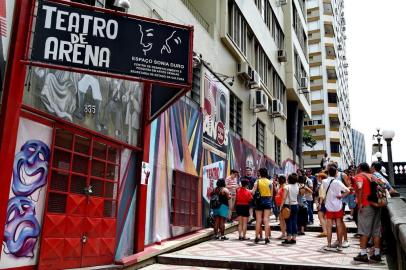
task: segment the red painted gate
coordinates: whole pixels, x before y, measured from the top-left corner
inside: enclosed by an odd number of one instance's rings
[[[113,263],[114,259],[116,228],[117,197],[120,162],[120,147],[91,135],[81,134],[63,128],[55,127],[52,149],[52,159],[50,163],[47,196],[40,251],[39,269],[63,269],[108,264]]]

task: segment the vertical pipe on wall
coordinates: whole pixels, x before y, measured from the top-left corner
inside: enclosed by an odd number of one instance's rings
[[[136,210],[135,219],[136,217],[135,226],[135,234],[134,253],[138,253],[144,250],[145,240],[146,209],[147,203],[147,192],[148,182],[144,183],[141,183],[141,170],[142,162],[149,163],[150,134],[151,128],[150,117],[152,84],[144,84],[143,107],[143,125],[141,141],[142,141],[143,150],[142,155],[140,154],[137,159],[136,173],[138,186],[137,191],[137,199]]]
[[[13,165],[21,105],[23,96],[26,70],[26,66],[20,62],[24,57],[27,40],[27,34],[31,33],[29,28],[31,15],[31,10],[35,0],[16,0],[13,14],[11,38],[10,37],[8,61],[6,68],[0,120],[0,155],[2,159],[0,163],[0,188],[2,191],[0,194],[0,234],[2,239],[4,232],[4,225],[6,218],[6,212],[8,203],[10,186],[11,182]]]

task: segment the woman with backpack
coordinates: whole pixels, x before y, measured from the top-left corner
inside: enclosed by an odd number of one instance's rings
[[[229,210],[231,206],[231,197],[229,192],[226,186],[225,180],[223,178],[217,179],[216,188],[211,194],[210,199],[210,205],[213,210],[213,215],[215,220],[214,229],[214,237],[217,241],[219,239],[224,240],[228,240],[224,233],[225,233],[225,224],[226,220],[230,217],[229,214]]]
[[[264,222],[265,232],[265,244],[268,244],[270,241],[270,233],[269,218],[271,213],[272,205],[271,201],[272,199],[272,182],[268,178],[268,173],[266,168],[260,168],[259,171],[260,178],[255,182],[254,187],[252,191],[252,195],[253,194],[257,193],[256,198],[257,202],[256,203],[256,226],[255,243],[259,242],[260,233],[262,225]]]
[[[248,218],[250,215],[249,211],[250,203],[252,200],[252,196],[251,191],[247,189],[248,185],[249,185],[249,181],[245,179],[244,178],[241,182],[241,187],[237,188],[236,193],[236,210],[239,223],[238,228],[239,235],[239,239],[240,241],[244,240],[248,240],[250,239],[246,237]]]
[[[283,201],[284,195],[287,191],[286,190],[286,179],[285,175],[280,175],[278,176],[279,188],[275,197],[275,200],[274,200],[277,207],[279,207],[280,210],[283,205]],[[284,241],[286,238],[286,223],[284,217],[281,215],[279,215],[280,226],[281,232],[281,236],[277,238]]]

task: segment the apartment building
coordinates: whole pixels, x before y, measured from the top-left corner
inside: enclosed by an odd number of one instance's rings
[[[339,168],[345,168],[353,162],[353,157],[351,127],[349,104],[348,85],[348,65],[346,57],[346,29],[344,9],[344,0],[307,0],[307,16],[309,43],[310,81],[312,116],[305,119],[304,125],[304,129],[309,131],[318,142],[313,148],[307,147],[304,150],[304,163],[306,168],[318,168],[323,154],[327,153],[331,159],[339,163]]]
[[[354,129],[352,129],[352,140],[353,148],[354,164],[357,165],[363,162],[366,162],[366,153],[365,138],[364,134]]]

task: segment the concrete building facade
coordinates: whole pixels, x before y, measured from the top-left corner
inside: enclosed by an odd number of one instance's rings
[[[322,156],[326,153],[333,160],[338,162],[340,167],[344,169],[352,163],[353,159],[351,125],[349,105],[348,84],[348,65],[346,55],[346,47],[345,42],[346,38],[345,31],[344,0],[307,0],[307,7],[309,44],[310,76],[310,81],[312,116],[305,119],[304,128],[309,131],[318,142],[313,148],[307,147],[304,150],[304,163],[306,168],[315,168],[319,167]]]
[[[357,165],[363,162],[366,162],[366,153],[365,138],[364,134],[354,129],[352,129],[352,140],[353,148],[354,164]]]

